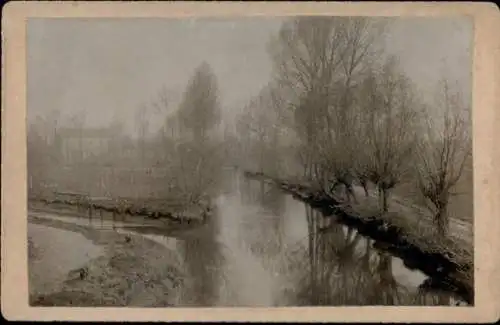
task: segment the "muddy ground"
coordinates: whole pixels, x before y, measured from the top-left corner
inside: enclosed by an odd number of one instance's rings
[[[39,292],[36,287],[30,286],[37,283],[36,278],[42,276],[44,271],[37,267],[36,261],[43,258],[43,249],[37,246],[36,238],[29,238],[29,264],[30,294],[29,301],[31,306],[119,306],[160,307],[176,305],[179,298],[179,289],[182,284],[183,276],[178,258],[175,252],[156,242],[138,235],[121,234],[110,230],[100,230],[55,220],[49,220],[35,217],[30,219],[30,223],[68,230],[81,234],[103,249],[103,254],[92,259],[82,267],[69,271],[64,278],[60,279],[60,283],[55,291],[49,292]]]

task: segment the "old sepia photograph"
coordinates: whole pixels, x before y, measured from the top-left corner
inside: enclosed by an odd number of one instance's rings
[[[27,229],[29,305],[33,306],[120,307],[430,306],[474,306],[472,91],[473,21],[467,16],[421,17],[304,16],[281,17],[99,18],[31,18],[27,20]]]

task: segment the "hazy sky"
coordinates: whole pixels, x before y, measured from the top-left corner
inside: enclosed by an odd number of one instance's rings
[[[269,80],[271,72],[271,64],[267,49],[268,38],[279,29],[282,20],[278,18],[243,18],[235,20],[198,19],[29,19],[28,26],[28,113],[30,119],[51,109],[61,109],[66,117],[78,110],[87,110],[87,124],[98,125],[110,122],[116,112],[129,121],[133,119],[133,111],[143,103],[150,103],[163,86],[170,90],[173,103],[179,99],[186,84],[196,66],[204,60],[210,63],[218,79],[223,104],[226,111],[234,110],[241,106]],[[473,30],[472,22],[463,18],[406,18],[393,20],[386,37],[386,51],[398,56],[404,69],[426,96],[430,96],[443,71],[447,72],[451,79],[459,82],[465,97],[470,98]]]

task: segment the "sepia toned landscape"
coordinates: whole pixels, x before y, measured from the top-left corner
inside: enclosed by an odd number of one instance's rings
[[[30,306],[214,307],[335,306],[474,306],[474,278],[471,89],[473,25],[468,18],[413,18],[298,16],[280,17],[149,19],[29,19],[27,23],[27,69],[28,253],[29,299]]]

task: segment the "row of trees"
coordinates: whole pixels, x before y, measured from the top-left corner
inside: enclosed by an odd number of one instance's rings
[[[61,190],[68,190],[71,184],[78,182],[81,191],[85,191],[83,182],[90,177],[96,185],[103,176],[104,170],[124,169],[130,171],[128,177],[134,183],[122,182],[119,189],[112,188],[111,184],[106,184],[109,194],[115,196],[128,192],[123,187],[139,189],[142,193],[135,193],[140,196],[148,196],[147,186],[154,187],[149,172],[150,168],[158,167],[167,170],[166,175],[162,181],[164,185],[163,196],[180,196],[189,200],[195,200],[216,182],[221,164],[221,141],[209,135],[220,123],[220,108],[217,81],[209,65],[203,62],[195,71],[187,86],[176,112],[174,123],[165,121],[162,131],[155,137],[151,132],[153,113],[163,113],[172,110],[170,94],[164,91],[149,105],[142,105],[135,112],[133,124],[136,134],[136,141],[123,133],[115,134],[112,143],[116,144],[91,161],[81,156],[77,164],[73,163],[72,176],[62,175],[62,166],[69,163],[64,158],[60,134],[61,114],[55,111],[37,119],[31,126],[28,136],[28,167],[30,178],[30,188],[36,191],[51,183]],[[85,127],[85,122],[88,111],[83,111],[70,118],[71,131],[80,131],[80,147],[82,147],[83,134],[93,130]],[[88,167],[97,175],[91,178],[87,172]],[[132,150],[131,154],[125,154],[125,148]],[[122,119],[114,119],[111,127]],[[113,172],[114,178],[118,177],[117,173]],[[171,127],[175,134],[169,132]]]
[[[370,186],[375,186],[379,193],[381,212],[387,212],[390,192],[409,177],[416,179],[421,193],[426,199],[434,213],[439,232],[444,235],[447,230],[447,206],[470,154],[471,146],[467,108],[459,94],[446,82],[440,87],[439,100],[426,105],[418,93],[416,87],[399,66],[397,59],[384,54],[382,43],[386,23],[384,19],[360,17],[299,17],[288,20],[271,40],[269,49],[274,69],[273,78],[244,109],[237,123],[239,146],[233,140],[223,143],[220,138],[212,136],[221,122],[220,100],[216,76],[206,62],[196,68],[184,92],[174,115],[166,121],[157,146],[165,155],[156,163],[168,169],[165,186],[174,191],[185,193],[192,201],[216,185],[229,146],[233,154],[240,163],[253,162],[261,172],[291,176],[296,162],[300,165],[302,177],[317,184],[327,193],[332,193],[340,184],[345,188],[348,200],[356,200],[354,184],[359,183],[370,196]],[[141,107],[135,118],[142,167],[144,167],[144,149],[148,141],[146,136],[149,126],[148,107]],[[161,92],[153,106],[158,111],[172,111],[168,94]],[[34,146],[30,143],[29,152],[35,152]]]
[[[253,139],[254,146],[260,147],[262,154],[256,156],[261,170],[272,171],[269,161],[277,161],[284,156],[279,152],[275,134],[286,134],[289,139],[291,131],[296,138],[295,147],[305,178],[315,183],[329,193],[341,184],[346,190],[348,199],[356,200],[354,184],[359,183],[369,196],[370,182],[378,189],[382,213],[388,212],[389,192],[409,178],[417,180],[418,186],[433,212],[439,232],[444,236],[447,231],[447,206],[454,186],[458,182],[471,151],[470,133],[466,106],[459,93],[445,80],[439,88],[438,99],[427,105],[420,96],[414,83],[405,75],[396,58],[384,54],[382,44],[386,20],[362,17],[298,17],[286,22],[270,44],[270,51],[274,64],[274,78],[241,115],[241,123],[256,135]],[[278,155],[268,154],[274,150]]]

